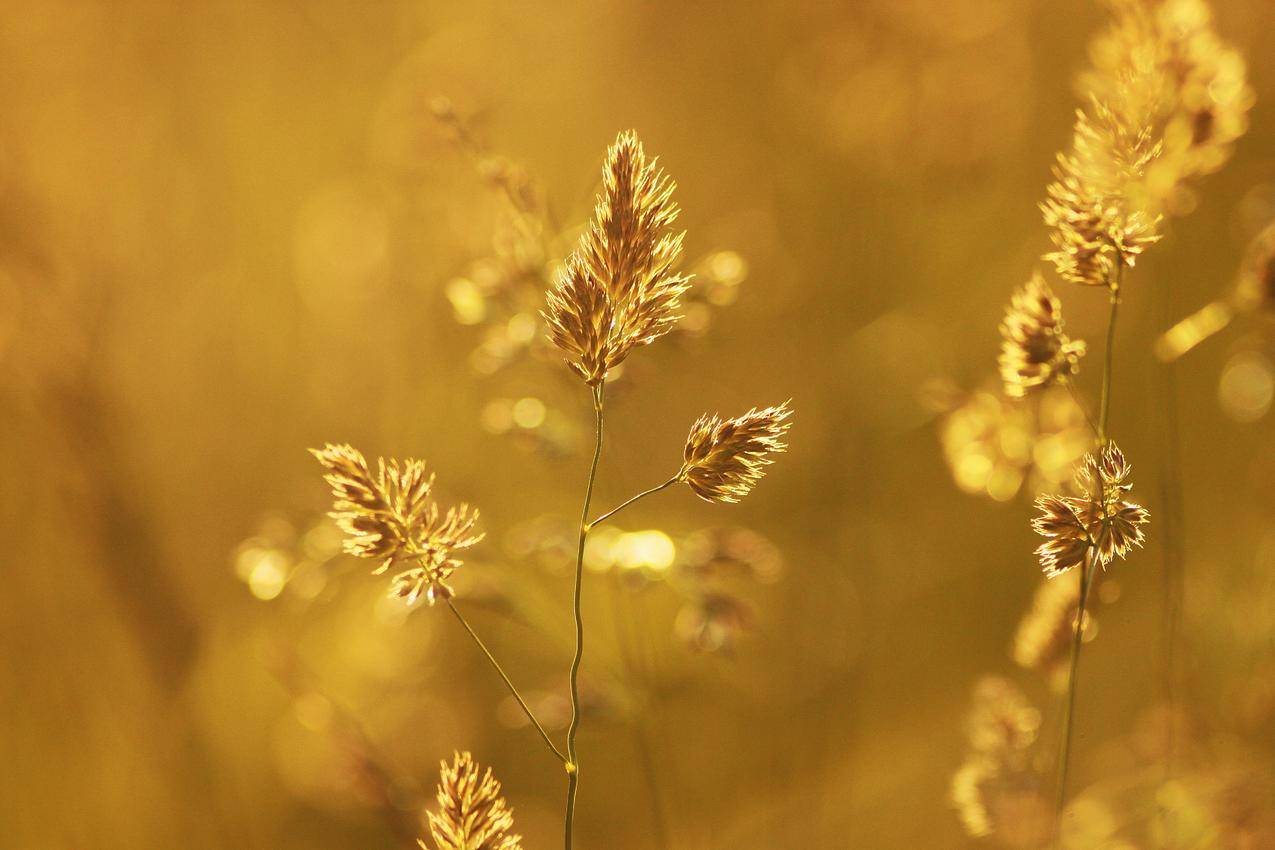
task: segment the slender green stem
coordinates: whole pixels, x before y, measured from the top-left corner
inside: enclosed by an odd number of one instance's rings
[[[587,524],[590,530],[618,513],[625,508],[643,498],[661,491],[681,481],[681,472],[679,474],[656,486],[637,494],[611,510],[599,516]]]
[[[590,524],[588,520],[591,501],[603,444],[605,386],[601,383],[593,389],[593,399],[596,419],[596,433],[595,448],[588,478],[581,516],[575,570],[573,603],[576,637],[576,648],[570,672],[570,687],[572,707],[572,717],[568,732],[566,769],[568,774],[568,787],[565,817],[565,849],[572,850],[574,818],[579,782],[580,768],[576,745],[576,740],[580,719],[580,704],[578,684],[578,676],[583,654],[584,634],[582,615],[582,587],[584,554]]]
[[[529,720],[538,732],[546,745],[556,757],[564,764],[568,764],[568,758],[558,749],[544,729],[514,684],[488,648],[458,609],[449,597],[446,601],[448,607],[470,636],[499,675]]]
[[[1058,778],[1056,792],[1056,843],[1061,846],[1061,821],[1066,798],[1066,785],[1069,766],[1077,685],[1078,664],[1081,648],[1087,599],[1096,566],[1094,544],[1092,539],[1081,567],[1079,601],[1071,654],[1063,732],[1058,763]],[[1124,264],[1118,258],[1114,277],[1110,287],[1110,310],[1105,345],[1099,418],[1097,425],[1098,442],[1102,445],[1107,444],[1114,357],[1114,343]]]
[[[1067,698],[1064,709],[1063,735],[1060,749],[1056,797],[1056,810],[1057,818],[1055,827],[1059,847],[1061,843],[1062,814],[1066,798],[1066,789],[1077,686],[1078,665],[1083,636],[1087,598],[1092,582],[1094,565],[1091,546],[1081,567],[1079,580],[1080,584],[1078,607],[1071,650]]]
[[[1123,263],[1117,261],[1117,266],[1115,282],[1110,290],[1110,309],[1104,355],[1104,365],[1098,426],[1099,440],[1104,445],[1107,441],[1113,367],[1114,345],[1121,286],[1123,275]]]

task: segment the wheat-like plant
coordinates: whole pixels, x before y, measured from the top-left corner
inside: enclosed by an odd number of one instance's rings
[[[590,389],[595,417],[595,446],[586,484],[579,528],[573,599],[576,647],[570,673],[572,717],[568,732],[568,788],[565,819],[565,847],[571,850],[581,764],[576,743],[580,720],[579,675],[584,650],[585,632],[582,611],[582,586],[585,549],[589,530],[640,499],[683,481],[705,500],[731,502],[750,492],[774,453],[781,451],[791,412],[787,405],[751,411],[730,421],[705,416],[691,428],[681,469],[667,481],[640,493],[590,521],[589,516],[603,443],[606,381],[611,371],[623,363],[631,352],[669,332],[676,322],[679,299],[689,286],[689,278],[675,270],[684,236],[669,229],[679,213],[672,196],[675,186],[653,158],[649,160],[636,133],[627,130],[608,149],[603,169],[603,188],[596,202],[593,219],[549,294],[545,314],[550,338],[572,370]]]
[[[1071,642],[1055,792],[1055,842],[1059,840],[1071,745],[1079,656],[1086,623],[1086,604],[1097,570],[1126,557],[1145,540],[1149,511],[1130,499],[1131,467],[1111,436],[1110,420],[1117,321],[1127,271],[1160,239],[1163,219],[1187,210],[1195,179],[1220,168],[1243,129],[1252,99],[1240,57],[1215,34],[1205,0],[1111,0],[1112,22],[1092,45],[1093,65],[1080,76],[1087,102],[1077,111],[1070,146],[1058,155],[1041,209],[1053,248],[1042,256],[1061,280],[1105,292],[1109,306],[1097,415],[1090,415],[1074,384],[1086,344],[1063,333],[1061,301],[1038,272],[1014,294],[1001,327],[1002,344],[999,365],[1005,395],[1019,400],[1057,383],[1069,386],[1093,429],[1093,448],[1078,465],[1073,492],[1044,493],[1037,498],[1032,528],[1045,538],[1036,550],[1041,566],[1050,583],[1075,570],[1077,583],[1065,589],[1042,588],[1015,641],[1014,656],[1021,665],[1050,674],[1060,666],[1062,646]],[[981,753],[958,772],[952,795],[971,834],[985,834],[995,827],[984,790],[1006,773],[1004,763]],[[1210,306],[1168,333],[1157,349],[1162,359],[1172,359],[1224,325],[1236,311],[1231,303]],[[1255,285],[1272,265],[1256,247],[1248,266],[1259,270],[1245,274],[1246,292],[1263,291]]]
[[[1046,577],[1053,578],[1073,569],[1094,564],[1105,568],[1117,557],[1124,559],[1133,548],[1142,546],[1145,539],[1144,526],[1149,522],[1149,511],[1124,497],[1133,486],[1128,482],[1131,468],[1114,442],[1108,442],[1094,455],[1087,456],[1077,476],[1076,487],[1085,495],[1078,497],[1045,495],[1035,502],[1041,514],[1031,522],[1033,529],[1047,540],[1036,549]]]
[[[449,578],[462,563],[458,554],[484,539],[477,529],[478,511],[464,504],[443,510],[434,498],[434,477],[421,460],[377,460],[375,468],[353,446],[329,444],[313,452],[333,493],[333,517],[345,534],[344,547],[348,554],[377,561],[376,575],[397,567],[389,592],[413,604],[422,597],[432,606],[441,599],[501,678],[548,749],[564,765],[568,779],[563,841],[571,849],[581,766],[576,744],[580,721],[579,674],[583,658],[582,578],[588,531],[640,498],[681,482],[707,501],[735,502],[751,491],[776,453],[784,451],[791,410],[787,402],[729,419],[705,415],[690,428],[679,470],[666,482],[641,493],[590,521],[589,516],[602,448],[606,381],[633,351],[670,332],[678,321],[679,299],[690,286],[690,278],[676,270],[684,235],[670,230],[680,211],[672,198],[675,185],[653,159],[648,159],[635,132],[622,132],[606,153],[602,185],[591,221],[548,294],[544,314],[549,340],[591,392],[596,423],[596,439],[580,518],[573,597],[576,644],[570,670],[571,717],[565,752],[554,743],[512,681],[456,605]],[[438,795],[440,811],[429,815],[431,833],[438,850],[518,850],[520,838],[510,833],[512,818],[489,771],[481,776],[467,752],[443,767]],[[539,201],[522,188],[527,182],[507,175],[501,186],[518,209],[531,209]],[[434,109],[446,120],[451,106],[440,102]],[[452,120],[456,133],[465,126]]]
[[[564,354],[568,366],[591,387],[601,386],[610,370],[620,365],[636,346],[647,345],[672,330],[678,318],[679,298],[689,286],[689,278],[674,270],[682,251],[683,234],[668,230],[681,212],[671,196],[676,187],[654,160],[648,160],[635,132],[621,133],[608,151],[603,173],[603,190],[597,200],[592,221],[548,297],[545,315],[552,343]]]
[[[1027,610],[1020,621],[1012,643],[1011,654],[1015,662],[1023,668],[1037,671],[1044,676],[1051,688],[1065,688],[1068,654],[1078,614],[1079,587],[1071,582],[1059,582],[1046,579],[1040,583]],[[1088,630],[1093,615],[1087,612],[1082,628]]]
[[[453,555],[480,542],[484,535],[474,531],[480,514],[465,504],[441,512],[431,495],[435,476],[426,476],[423,460],[378,460],[374,475],[362,454],[351,446],[327,444],[324,449],[310,451],[327,471],[325,478],[333,490],[334,509],[330,514],[346,534],[344,548],[351,556],[381,560],[373,574],[382,574],[397,562],[409,562],[411,566],[393,577],[391,593],[414,603],[423,591],[431,606],[438,599],[450,599],[454,593],[446,580],[462,562]]]

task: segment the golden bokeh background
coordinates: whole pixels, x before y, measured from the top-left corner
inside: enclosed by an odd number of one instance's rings
[[[564,779],[446,611],[392,605],[365,565],[335,556],[324,487],[306,447],[348,440],[369,453],[426,457],[447,499],[480,505],[488,536],[456,578],[472,620],[561,735],[571,641],[569,539],[587,469],[589,395],[533,341],[536,305],[489,298],[510,250],[499,168],[533,175],[555,228],[568,234],[589,216],[603,152],[619,130],[633,127],[678,182],[689,260],[704,287],[684,330],[633,357],[611,398],[598,502],[610,506],[676,469],[686,428],[699,414],[794,400],[791,448],[742,505],[707,505],[678,489],[632,507],[590,555],[580,848],[952,848],[988,845],[966,836],[947,799],[966,748],[962,718],[982,674],[1017,675],[1007,648],[1038,582],[1027,483],[966,445],[980,433],[977,421],[953,435],[945,412],[993,390],[1003,303],[1048,245],[1036,206],[1079,101],[1073,82],[1105,14],[1099,5],[1006,0],[720,3],[292,2],[41,2],[8,3],[0,13],[0,565],[0,848],[409,848],[442,758],[466,748],[500,775],[528,848],[557,846]],[[1244,773],[1248,845],[1223,830],[1193,846],[1260,847],[1271,817],[1269,720],[1275,719],[1275,371],[1271,329],[1246,319],[1193,351],[1176,366],[1186,576],[1174,668],[1195,768]],[[1234,156],[1131,276],[1124,302],[1112,418],[1153,518],[1163,516],[1165,394],[1151,344],[1169,324],[1229,289],[1247,242],[1275,216],[1275,86],[1268,44],[1275,8],[1265,0],[1216,0],[1217,29],[1247,57],[1257,104]],[[1137,741],[1164,697],[1164,553],[1154,523],[1148,547],[1113,569],[1082,664],[1073,784],[1093,788],[1138,766]],[[1106,319],[1103,298],[1067,289],[1068,329],[1097,348]],[[473,135],[467,144],[438,115],[443,95]],[[1112,806],[1133,827],[1148,815],[1133,803]],[[548,232],[549,254],[570,245]]]

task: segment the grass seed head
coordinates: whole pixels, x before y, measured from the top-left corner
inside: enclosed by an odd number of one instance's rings
[[[323,468],[334,498],[331,515],[345,533],[344,550],[352,555],[381,561],[374,574],[385,573],[394,563],[411,562],[411,567],[393,577],[391,595],[406,597],[411,605],[423,592],[431,604],[438,598],[449,598],[453,592],[445,581],[461,563],[453,554],[474,545],[484,537],[475,530],[479,513],[465,504],[442,512],[432,496],[434,477],[426,474],[424,460],[378,460],[374,473],[361,452],[347,444],[328,444],[322,449],[310,449]]]
[[[1046,575],[1053,577],[1083,565],[1087,557],[1105,569],[1116,557],[1124,559],[1133,548],[1143,545],[1150,512],[1125,497],[1131,488],[1129,481],[1131,467],[1115,443],[1108,443],[1095,453],[1086,456],[1076,477],[1076,487],[1083,495],[1079,497],[1047,495],[1037,499],[1036,506],[1040,513],[1032,522],[1033,529],[1047,539],[1036,551]]]
[[[429,828],[435,847],[431,848],[423,841],[418,842],[424,850],[521,850],[521,837],[513,832],[513,812],[501,794],[501,785],[489,769],[481,771],[469,752],[455,753],[452,765],[442,762],[436,796],[439,807],[439,812],[428,812]]]
[[[1042,276],[1037,271],[1025,285],[1014,293],[1001,326],[1002,344],[999,366],[1006,394],[1014,398],[1024,397],[1030,389],[1048,386],[1052,383],[1064,383],[1079,371],[1079,359],[1087,352],[1084,341],[1073,341],[1064,333],[1060,302]]]
[[[679,299],[689,287],[689,277],[675,271],[682,250],[683,234],[669,230],[680,212],[672,197],[675,185],[653,159],[648,160],[636,133],[626,130],[608,150],[603,172],[603,187],[596,204],[593,218],[574,253],[568,258],[547,301],[545,314],[550,340],[564,356],[570,368],[592,387],[603,383],[609,370],[623,362],[634,348],[654,341],[672,330],[678,320]]]
[[[736,418],[724,420],[717,416],[706,414],[694,423],[688,435],[684,450],[684,464],[679,476],[698,495],[705,500],[732,503],[747,495],[764,474],[766,466],[774,462],[771,455],[787,450],[783,439],[791,424],[792,411],[787,401],[779,405],[759,410],[755,408]]]

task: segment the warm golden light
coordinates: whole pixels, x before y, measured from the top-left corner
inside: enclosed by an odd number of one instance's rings
[[[785,3],[135,0],[9,0],[0,14],[0,850],[653,850],[1267,850],[1275,847],[1275,7],[1271,0],[790,0]]]

